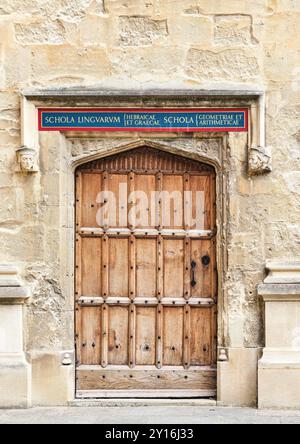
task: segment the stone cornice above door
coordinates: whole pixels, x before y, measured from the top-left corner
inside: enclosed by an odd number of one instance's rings
[[[29,89],[23,91],[22,104],[22,146],[39,152],[39,145],[38,118],[37,112],[40,107],[131,107],[168,107],[172,106],[179,107],[249,107],[250,123],[248,138],[248,156],[246,160],[248,165],[248,175],[254,176],[271,172],[272,168],[271,148],[266,146],[265,123],[265,90],[259,87],[250,88],[244,85],[236,85],[235,87],[199,89],[148,89],[126,90],[77,87],[73,88]],[[92,138],[90,133],[81,133],[80,138]]]

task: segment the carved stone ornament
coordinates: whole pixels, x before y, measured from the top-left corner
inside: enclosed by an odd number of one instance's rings
[[[272,164],[271,166],[272,159],[271,155],[268,149],[267,149],[263,147],[252,147],[249,152],[249,162],[248,167],[249,175],[259,175],[268,173],[272,171]]]
[[[227,362],[228,360],[227,350],[223,348],[222,347],[219,351],[219,355],[218,360],[220,362]]]
[[[21,148],[17,150],[17,171],[27,173],[33,173],[38,172],[37,151],[33,149],[25,147],[21,147]]]

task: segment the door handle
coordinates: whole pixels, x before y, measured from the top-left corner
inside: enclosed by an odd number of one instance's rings
[[[192,261],[191,265],[192,273],[192,277],[191,286],[194,287],[198,284],[197,283],[195,273],[197,267],[197,263],[194,261]]]

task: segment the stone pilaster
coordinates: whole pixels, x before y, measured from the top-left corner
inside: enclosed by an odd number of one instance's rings
[[[260,408],[300,409],[300,261],[291,263],[267,263],[269,274],[263,285],[259,286],[259,293],[265,303],[265,324],[266,344],[262,358],[259,363],[258,376],[258,402]]]
[[[16,267],[12,266],[0,265],[0,408],[23,408],[31,406],[31,368],[26,359],[24,351],[23,334],[23,304],[29,296],[28,290],[22,286],[18,278],[18,271]]]

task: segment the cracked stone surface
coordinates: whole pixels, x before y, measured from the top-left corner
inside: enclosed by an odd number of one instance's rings
[[[120,44],[126,46],[147,46],[153,44],[157,40],[168,36],[168,31],[167,20],[152,20],[146,17],[120,17],[119,21],[120,31]]]
[[[48,44],[57,45],[65,43],[65,29],[61,22],[57,21],[44,21],[40,22],[34,22],[27,24],[15,24],[15,33],[17,41],[21,44],[39,45]]]
[[[225,79],[230,80],[233,78],[240,80],[252,80],[256,78],[259,68],[256,58],[248,55],[244,51],[232,49],[220,52],[215,52],[196,49],[191,49],[188,55],[186,64],[187,66],[186,70],[189,75],[194,78],[203,80],[207,79],[216,80]]]
[[[14,14],[21,15],[25,14],[27,15],[31,14],[34,16],[42,16],[51,20],[60,19],[71,22],[77,22],[86,17],[88,7],[92,7],[99,12],[104,12],[104,4],[103,0],[54,0],[50,1],[28,0],[16,0],[12,3],[11,0],[1,0],[0,13],[4,15]]]
[[[253,35],[252,20],[252,16],[217,16],[215,20],[215,40],[218,45],[250,45],[256,42]]]

